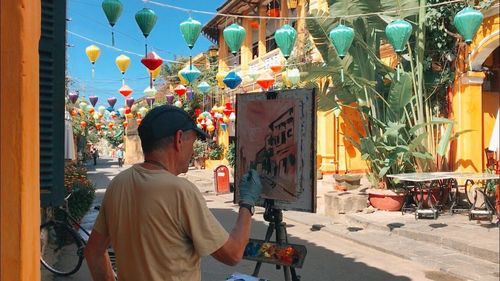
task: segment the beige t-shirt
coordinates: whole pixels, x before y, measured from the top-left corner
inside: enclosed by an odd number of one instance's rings
[[[216,219],[208,208],[202,195],[196,186],[187,180],[176,176],[164,170],[148,170],[139,165],[135,165],[116,176],[111,182],[106,191],[99,214],[94,226],[94,230],[110,237],[116,256],[118,275],[119,281],[156,280],[196,281],[201,280],[200,269],[200,257],[212,254],[222,246],[227,240],[229,235]]]

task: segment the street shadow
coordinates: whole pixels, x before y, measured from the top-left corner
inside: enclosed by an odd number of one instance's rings
[[[316,244],[289,234],[289,243],[303,245],[307,248],[307,255],[303,267],[296,270],[297,274],[301,276],[301,280],[360,280],[383,281],[389,280],[404,281],[412,280],[405,276],[396,276],[390,273],[355,260]],[[245,260],[241,261],[237,266],[233,267],[226,266],[216,261],[212,257],[202,258],[202,280],[224,280],[234,272],[238,272],[250,275],[253,273],[256,262]],[[230,231],[234,225],[236,218],[236,213],[229,209],[221,209],[215,208],[211,210],[225,228]],[[277,270],[275,265],[267,264],[263,264],[259,273],[259,277],[271,280],[283,280],[283,270]],[[253,220],[251,238],[258,239],[264,239],[268,225],[264,222]],[[332,236],[332,243],[338,242]]]

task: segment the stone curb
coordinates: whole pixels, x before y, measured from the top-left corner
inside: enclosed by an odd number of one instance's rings
[[[362,226],[366,229],[372,229],[398,235],[418,241],[435,244],[443,248],[449,248],[464,254],[468,255],[490,262],[498,264],[499,262],[499,252],[491,250],[474,246],[461,241],[457,241],[450,237],[444,237],[428,233],[413,231],[405,229],[394,228],[392,229],[385,225],[380,225],[371,221],[352,215],[346,214],[345,217],[348,222],[357,224]]]

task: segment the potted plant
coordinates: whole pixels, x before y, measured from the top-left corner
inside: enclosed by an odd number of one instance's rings
[[[213,142],[208,145],[208,158],[211,160],[221,160],[224,153],[224,147],[221,145],[215,142]]]
[[[198,139],[194,142],[193,147],[194,152],[193,155],[193,159],[195,168],[199,169],[203,169],[205,160],[207,157],[207,150],[208,146],[207,142]]]

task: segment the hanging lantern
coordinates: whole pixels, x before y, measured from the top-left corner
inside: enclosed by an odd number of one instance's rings
[[[179,100],[178,100],[174,103],[174,107],[175,106],[179,108],[183,107],[182,106],[182,102]]]
[[[121,54],[115,60],[115,62],[122,75],[125,73],[129,66],[131,61],[129,57],[125,55]]]
[[[145,94],[143,95],[150,96],[155,96],[157,92],[157,91],[155,87],[151,88],[152,87],[146,87],[143,92]]]
[[[287,0],[287,7],[292,10],[292,11],[296,9],[298,5],[298,0]]]
[[[387,25],[385,31],[387,37],[390,43],[397,54],[399,54],[404,51],[406,43],[407,43],[412,32],[412,28],[411,24],[403,20],[395,20]],[[399,64],[397,66],[397,82],[400,78]]]
[[[201,93],[205,94],[209,91],[211,87],[210,86],[207,82],[203,81],[198,84],[197,88]]]
[[[68,95],[69,100],[70,100],[74,105],[77,100],[79,96],[78,92],[70,92]]]
[[[140,116],[145,116],[149,110],[145,107],[141,107],[139,110],[139,113],[142,115]]]
[[[129,122],[125,121],[121,124],[123,124],[124,128],[127,128],[128,124],[128,123]]]
[[[126,113],[125,115],[127,119],[132,119],[133,118],[133,114],[131,113]]]
[[[142,32],[144,37],[147,39],[147,38],[154,27],[156,23],[157,19],[157,17],[155,13],[151,9],[143,8],[142,10],[138,11],[135,15],[135,20]],[[147,43],[145,43],[145,52],[147,55]]]
[[[234,71],[230,71],[223,80],[223,83],[231,89],[235,89],[242,81],[241,77],[235,72]]]
[[[184,39],[186,42],[189,48],[192,49],[194,45],[198,38],[202,28],[202,26],[200,22],[189,17],[188,19],[180,24],[180,30]]]
[[[94,45],[89,45],[85,50],[87,56],[89,60],[92,64],[95,64],[100,55],[100,48]]]
[[[81,121],[80,124],[82,128],[85,128],[87,125],[88,124],[84,121]]]
[[[236,120],[236,116],[234,112],[233,112],[229,115],[228,119],[232,122],[234,122]]]
[[[216,78],[218,86],[220,89],[224,89],[226,86],[223,81],[225,77],[226,77],[228,73],[226,71],[220,70],[219,71],[216,75]]]
[[[300,73],[299,69],[295,68],[294,68],[286,71],[287,76],[287,80],[291,83],[292,86],[296,86],[300,81]]]
[[[123,85],[119,90],[120,94],[125,97],[128,97],[131,93],[132,95],[133,90],[128,86],[127,85]]]
[[[182,85],[178,85],[174,90],[176,94],[180,97],[184,95],[185,93],[186,95],[187,89],[186,87]]]
[[[146,101],[148,105],[148,106],[152,107],[152,105],[153,105],[155,101],[155,97],[151,96],[147,96],[149,97],[146,97]]]
[[[113,122],[109,122],[108,124],[108,128],[111,130],[113,128],[114,124]]]
[[[276,30],[275,35],[275,40],[277,45],[280,49],[285,59],[288,59],[292,51],[297,37],[297,33],[295,29],[289,25],[285,23],[280,29]]]
[[[133,97],[128,97],[130,98],[126,98],[126,105],[130,108],[131,108],[135,101]]]
[[[484,18],[483,14],[479,11],[471,7],[466,7],[460,11],[455,15],[453,23],[462,37],[463,37],[466,43],[470,45]]]
[[[173,104],[174,99],[174,95],[170,94],[167,94],[166,96],[166,100],[168,104]]]
[[[163,61],[163,59],[154,52],[149,52],[146,57],[145,57],[141,59],[141,63],[149,69],[149,71],[153,71],[160,67],[162,65]]]
[[[282,66],[279,64],[273,64],[275,65],[271,65],[270,68],[274,73],[278,73],[282,70]]]
[[[250,23],[250,27],[253,29],[258,29],[259,27],[259,22],[255,20],[251,22]]]
[[[212,125],[207,125],[207,127],[206,127],[208,132],[213,132],[215,130],[215,126],[211,124]]]
[[[181,71],[182,73],[182,69],[178,71],[178,75],[177,75],[179,79],[180,83],[180,84],[184,85],[188,85],[189,83],[182,74]]]
[[[107,99],[108,103],[112,109],[113,107],[114,109],[114,105],[116,104],[117,99],[114,97],[109,98]]]
[[[123,107],[118,109],[118,114],[119,112],[120,116],[123,116],[125,114],[125,110]]]
[[[344,25],[340,24],[338,26],[330,31],[329,37],[336,50],[338,55],[342,59],[347,55],[348,50],[352,44],[355,34],[353,29]],[[345,69],[341,68],[341,81],[344,82],[344,70]]]
[[[96,96],[91,96],[90,95],[89,100],[93,107],[94,106],[95,106],[98,100],[98,97]]]
[[[180,72],[181,75],[188,83],[189,84],[195,80],[200,76],[201,72],[195,66],[191,65],[187,65],[187,66],[183,68]]]
[[[227,124],[226,123],[221,123],[220,125],[222,130],[223,128],[224,132],[227,128]]]
[[[156,23],[157,19],[155,12],[150,9],[144,8],[142,10],[138,11],[135,15],[135,20],[142,32],[144,37],[147,38],[154,27]]]
[[[100,50],[97,46],[93,45],[91,45],[87,47],[85,51],[88,58],[92,65],[92,78],[94,77],[95,73],[95,69],[94,67],[95,63],[99,57],[100,55]]]
[[[267,15],[270,17],[280,17],[280,6],[278,1],[276,0],[272,0],[268,5],[267,11]]]
[[[202,112],[200,108],[195,108],[194,111],[195,116],[198,117],[201,113]]]
[[[161,71],[161,64],[159,67],[152,71],[148,69],[148,72],[153,80],[154,82],[160,73]]]
[[[104,106],[99,106],[98,108],[98,112],[102,115],[105,113],[106,109]]]
[[[72,117],[73,117],[77,116],[78,112],[76,109],[73,109],[70,113]]]
[[[137,118],[136,121],[137,124],[140,125],[142,121],[142,119],[141,118]]]
[[[97,130],[101,130],[102,124],[100,123],[96,123],[95,126]]]
[[[240,48],[246,35],[246,30],[241,26],[236,23],[234,23],[224,29],[223,34],[224,39],[233,55],[236,55]]]
[[[257,84],[265,91],[267,91],[275,82],[275,78],[267,73],[268,72],[263,72],[256,81]]]
[[[338,55],[342,60],[346,56],[347,52],[351,45],[353,41],[355,34],[353,29],[344,25],[340,24],[338,26],[330,31],[329,37],[336,50]]]
[[[85,110],[86,110],[87,106],[88,106],[86,102],[80,102],[78,106],[79,106],[80,109]]]
[[[248,73],[248,76],[252,79],[250,80],[255,81],[260,75],[260,73],[255,69],[250,69]]]
[[[108,20],[108,22],[112,28],[112,46],[114,46],[114,32],[113,28],[121,14],[122,14],[123,8],[123,4],[118,0],[104,0],[102,3],[102,8]]]
[[[385,32],[390,44],[391,44],[394,49],[396,53],[400,53],[404,51],[406,43],[407,43],[410,37],[412,32],[412,28],[411,24],[404,20],[396,20],[389,23],[386,27]]]

